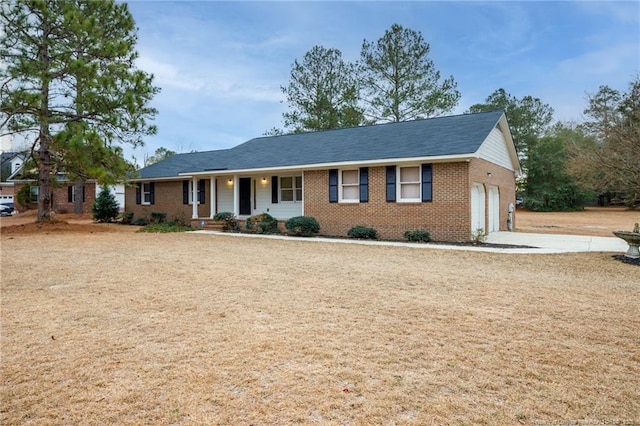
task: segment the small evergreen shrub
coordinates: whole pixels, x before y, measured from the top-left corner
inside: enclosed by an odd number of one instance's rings
[[[419,230],[409,230],[404,233],[404,237],[409,241],[414,242],[427,242],[431,241],[430,232],[426,230],[417,229]]]
[[[224,231],[239,231],[239,225],[235,216],[232,212],[219,212],[215,214],[213,219],[216,221],[225,221]]]
[[[20,190],[16,193],[15,197],[17,201],[17,205],[16,208],[20,208],[22,210],[29,210],[29,205],[32,201],[32,197],[31,188],[36,185],[26,184],[20,188]]]
[[[142,217],[138,218],[135,218],[131,223],[132,225],[141,226],[145,226],[149,224],[149,222],[146,218]]]
[[[362,226],[355,226],[349,230],[347,235],[352,238],[361,239],[377,239],[377,231],[373,228]]]
[[[316,219],[310,216],[297,216],[290,219],[286,221],[285,226],[289,234],[291,235],[307,237],[313,236],[313,234],[318,233],[320,229],[319,224]]]
[[[249,217],[246,221],[246,230],[252,233],[263,234],[272,234],[278,232],[278,223],[277,219],[266,213],[260,214]]]
[[[120,214],[120,219],[122,224],[128,225],[132,223],[134,215],[134,213],[132,212],[125,211]]]
[[[167,213],[157,212],[151,212],[151,216],[150,221],[152,223],[162,223],[166,222]]]
[[[118,218],[119,214],[119,206],[116,198],[114,194],[112,194],[108,186],[103,185],[100,192],[92,206],[92,211],[93,219],[98,222],[111,222]]]

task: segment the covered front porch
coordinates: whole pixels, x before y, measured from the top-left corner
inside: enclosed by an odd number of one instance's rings
[[[267,213],[279,220],[283,220],[304,214],[303,185],[303,172],[282,172],[278,174],[218,174],[190,176],[189,182],[185,181],[183,188],[183,196],[191,206],[191,222],[200,225],[212,222],[216,213],[225,212],[231,212],[239,219],[245,219],[256,214]],[[209,208],[203,209],[203,204]]]

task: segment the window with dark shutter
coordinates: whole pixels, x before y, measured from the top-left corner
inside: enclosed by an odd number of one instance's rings
[[[68,186],[68,202],[71,203],[73,202],[73,186]]]
[[[154,182],[150,182],[149,185],[149,202],[150,204],[154,204],[155,202],[155,184]]]
[[[271,179],[271,189],[272,203],[277,205],[278,201],[278,190],[279,192],[278,183],[278,176],[272,176]]]
[[[184,179],[182,187],[183,204],[189,204],[189,181]]]
[[[202,179],[198,181],[198,201],[201,205],[205,203],[205,193],[206,195],[205,188],[205,181],[206,180]]]
[[[386,202],[396,202],[396,166],[386,166]]]
[[[359,192],[360,202],[368,202],[369,191],[368,184],[368,167],[360,168],[359,185]]]
[[[422,164],[422,202],[428,202],[432,201],[432,164]]]
[[[338,203],[338,169],[329,169],[329,203]]]

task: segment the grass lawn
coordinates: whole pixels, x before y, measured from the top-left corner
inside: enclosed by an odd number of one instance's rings
[[[548,255],[517,255],[411,248],[269,240],[193,234],[141,234],[124,227],[95,225],[96,232],[66,230],[34,233],[1,233],[0,424],[223,424],[236,425],[341,424],[492,425],[523,424],[640,424],[640,268],[612,260],[611,253]]]

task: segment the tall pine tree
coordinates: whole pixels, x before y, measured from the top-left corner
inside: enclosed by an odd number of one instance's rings
[[[157,111],[148,104],[159,90],[152,85],[152,76],[135,68],[137,29],[126,4],[118,4],[111,0],[100,1],[82,0],[11,0],[0,9],[0,22],[4,29],[0,44],[0,56],[7,67],[1,70],[2,87],[0,93],[1,133],[20,133],[32,142],[33,159],[37,165],[39,193],[38,220],[48,220],[52,214],[51,192],[54,174],[64,172],[73,180],[96,179],[102,183],[111,183],[124,177],[130,169],[122,154],[122,144],[141,145],[143,136],[155,133],[156,129],[150,122]]]
[[[452,76],[441,81],[439,72],[429,57],[430,47],[424,40],[420,32],[405,28],[395,23],[376,43],[364,40],[361,51],[360,71],[363,88],[364,100],[367,105],[366,116],[370,122],[396,122],[438,116],[453,110],[459,101],[460,93],[456,90],[457,85]]]

